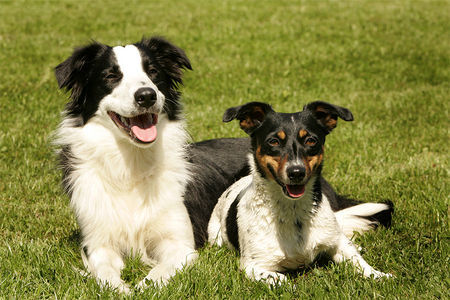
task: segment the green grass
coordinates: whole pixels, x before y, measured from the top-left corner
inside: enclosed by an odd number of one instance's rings
[[[100,289],[92,278],[82,277],[74,268],[82,269],[78,245],[76,223],[60,187],[60,175],[51,145],[51,133],[58,124],[67,96],[58,90],[52,69],[71,54],[72,48],[95,39],[112,45],[135,42],[145,35],[164,35],[185,50],[195,70],[186,74],[183,91],[186,115],[193,140],[244,135],[235,124],[221,124],[221,116],[226,108],[250,101],[270,102],[277,111],[299,111],[307,101],[321,99],[351,108],[356,118],[353,123],[341,122],[327,140],[325,174],[339,192],[374,202],[388,197],[396,204],[396,212],[391,230],[382,229],[357,238],[365,259],[377,269],[395,274],[395,279],[378,281],[361,278],[350,265],[329,265],[312,267],[275,290],[248,280],[238,269],[238,257],[233,251],[211,247],[203,248],[195,264],[175,277],[167,287],[160,289],[151,287],[143,294],[148,298],[194,299],[305,298],[449,298],[449,157],[448,152],[450,47],[450,3],[445,1],[305,1],[295,4],[291,1],[207,1],[189,0],[144,4],[140,1],[101,2],[97,1],[1,1],[0,7],[0,298],[106,298],[119,296],[113,291]],[[138,282],[149,270],[132,257],[122,275],[130,283]]]

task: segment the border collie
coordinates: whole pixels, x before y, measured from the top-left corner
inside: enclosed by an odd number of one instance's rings
[[[109,286],[128,293],[129,288],[120,277],[126,255],[139,255],[143,262],[154,266],[138,287],[145,288],[147,279],[162,285],[181,268],[197,257],[191,223],[186,207],[183,202],[187,184],[191,178],[190,165],[187,159],[187,135],[177,88],[182,82],[182,69],[191,69],[190,62],[183,51],[162,38],[154,37],[131,45],[112,47],[95,42],[75,50],[71,56],[56,67],[55,72],[59,87],[71,91],[71,101],[67,104],[62,121],[56,133],[56,140],[63,170],[63,187],[71,199],[71,206],[75,213],[82,235],[82,255],[85,266],[100,284]]]
[[[252,154],[248,156],[252,174],[244,177],[230,187],[220,198],[211,218],[208,229],[210,242],[220,245],[225,244],[240,251],[240,265],[248,277],[272,284],[285,280],[284,271],[297,269],[311,264],[320,253],[328,253],[334,262],[351,261],[364,276],[382,277],[391,275],[373,269],[362,257],[350,239],[354,231],[363,232],[381,224],[386,226],[390,224],[393,208],[392,203],[360,203],[337,195],[321,176],[325,138],[336,126],[338,117],[348,122],[353,120],[353,115],[348,109],[317,100],[305,106],[303,111],[295,113],[276,113],[269,104],[254,102],[228,109],[223,116],[224,123],[236,119],[240,121],[240,126],[251,138]]]

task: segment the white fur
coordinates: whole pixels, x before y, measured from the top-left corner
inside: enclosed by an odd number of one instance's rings
[[[111,110],[125,117],[130,117],[138,114],[143,110],[135,103],[134,94],[139,88],[148,87],[156,91],[157,97],[157,102],[151,107],[151,112],[158,113],[162,108],[164,103],[165,97],[142,69],[142,60],[138,49],[133,45],[128,45],[124,47],[120,46],[112,48],[123,75],[121,82],[111,93],[102,99],[99,106],[99,112],[103,114]]]
[[[135,46],[113,48],[124,76],[121,82],[112,93],[101,100],[98,111],[83,127],[74,127],[75,121],[65,116],[57,132],[56,145],[69,146],[74,157],[73,170],[68,179],[72,193],[71,204],[82,232],[82,247],[87,247],[87,256],[82,255],[84,263],[88,270],[101,284],[107,284],[124,292],[130,290],[120,277],[120,272],[124,265],[124,255],[140,255],[144,263],[154,266],[138,287],[146,287],[146,278],[162,285],[181,268],[196,258],[192,228],[182,197],[185,185],[190,177],[185,156],[186,134],[184,121],[169,121],[164,113],[160,114],[157,126],[158,137],[150,146],[140,147],[115,125],[107,114],[110,109],[125,116],[132,116],[140,110],[135,106],[133,95],[137,88],[150,86],[157,91],[157,103],[152,109],[158,114],[163,107],[164,97],[142,70],[139,53]]]
[[[365,231],[371,230],[376,225],[378,225],[378,222],[366,219],[361,217],[371,216],[379,212],[390,209],[388,205],[383,203],[365,203],[354,206],[335,212],[336,218],[341,228],[344,233],[348,238],[352,238],[355,232],[362,233]]]
[[[237,218],[240,252],[241,256],[240,266],[250,278],[257,280],[264,280],[272,285],[286,279],[281,272],[298,268],[311,264],[320,252],[328,252],[336,263],[347,260],[353,263],[366,276],[382,277],[390,275],[375,270],[365,262],[354,245],[344,234],[330,206],[328,199],[322,194],[322,202],[317,206],[312,203],[312,178],[305,187],[305,194],[299,199],[294,201],[286,197],[277,183],[262,178],[255,169],[253,159],[249,159],[252,166],[252,174],[241,179],[224,192],[213,212],[208,228],[209,242],[232,247],[226,233],[226,219],[229,208],[240,192],[244,193],[237,206]],[[297,221],[302,224],[301,229],[296,225]]]

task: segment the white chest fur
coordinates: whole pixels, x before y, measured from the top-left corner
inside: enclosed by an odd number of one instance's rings
[[[325,196],[317,207],[312,199],[312,194],[307,194],[299,200],[290,200],[280,193],[280,188],[276,184],[268,185],[267,181],[259,182],[258,178],[254,178],[252,190],[244,195],[238,205],[239,235],[240,248],[243,261],[250,260],[262,262],[265,266],[278,271],[283,271],[287,269],[294,269],[311,263],[319,253],[329,248],[330,244],[335,244],[338,237],[338,232],[330,229],[338,227],[333,213]]]
[[[83,127],[70,126],[70,120],[65,120],[59,130],[57,143],[69,145],[74,159],[71,173],[68,179],[72,190],[71,205],[74,210],[83,235],[83,246],[89,245],[91,249],[106,245],[122,253],[136,252],[142,255],[143,261],[151,261],[150,245],[164,232],[171,232],[170,228],[159,228],[159,226],[168,227],[173,226],[175,231],[179,231],[180,226],[185,227],[189,222],[182,200],[185,185],[189,178],[184,149],[186,135],[183,122],[170,122],[163,114],[158,124],[159,137],[150,148],[142,149],[130,144],[126,137],[116,136],[108,126],[111,121],[100,116],[92,119]],[[192,232],[186,231],[187,239],[192,238]],[[179,221],[171,223],[167,220],[172,217]]]
[[[304,196],[297,200],[290,200],[283,195],[280,188],[276,183],[265,180],[253,171],[252,175],[243,178],[231,186],[221,197],[213,212],[208,227],[209,241],[220,245],[225,244],[229,247],[233,247],[227,232],[227,221],[232,203],[238,198],[236,221],[238,229],[239,245],[241,257],[240,266],[251,279],[262,280],[274,285],[287,277],[279,272],[296,269],[309,264],[322,252],[328,253],[335,262],[350,261],[366,276],[378,277],[391,275],[374,270],[361,256],[351,241],[346,237],[339,224],[326,196],[322,194],[320,202],[313,201],[313,190],[314,178],[306,186]],[[358,228],[353,218],[347,226]],[[341,218],[341,222],[348,223]]]

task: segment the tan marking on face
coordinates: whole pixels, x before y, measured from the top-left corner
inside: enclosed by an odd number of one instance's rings
[[[256,157],[258,165],[259,165],[265,174],[267,178],[275,179],[271,171],[270,172],[269,165],[273,170],[274,172],[278,173],[281,163],[281,157],[265,155],[261,155],[261,146],[258,146],[257,150],[256,151]],[[285,159],[287,160],[287,155]]]
[[[286,137],[286,133],[282,130],[280,130],[277,134],[278,137],[282,140],[284,140]]]
[[[288,155],[284,155],[286,156],[282,157],[279,165],[279,169],[277,170],[277,174],[281,174],[282,171],[285,170],[285,167],[288,160]]]
[[[306,169],[306,176],[309,177],[310,177],[321,163],[323,160],[323,152],[313,156],[307,156],[303,161],[305,165]]]
[[[308,132],[305,130],[303,129],[299,131],[299,136],[300,138],[304,138],[307,134]]]

